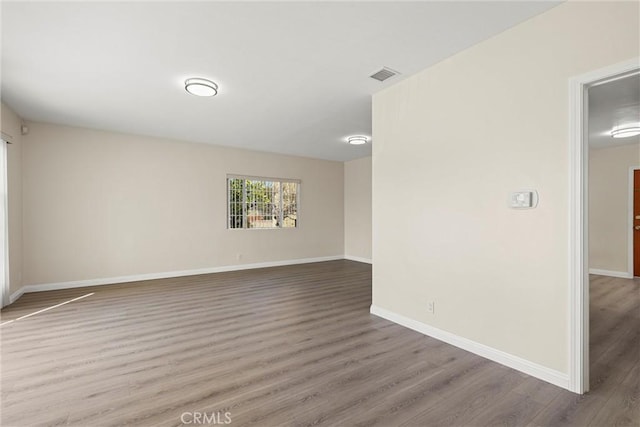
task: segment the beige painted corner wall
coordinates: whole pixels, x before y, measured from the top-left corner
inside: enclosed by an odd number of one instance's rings
[[[8,226],[9,254],[10,294],[16,291],[22,287],[22,178],[21,174],[22,152],[21,119],[8,107],[2,102],[1,107],[1,126],[3,134],[3,139],[6,138],[12,143],[7,145],[7,176],[8,198]]]
[[[24,285],[42,284],[219,267],[224,266],[344,255],[343,212],[343,163],[270,154],[212,146],[39,123],[29,123],[30,131],[23,139]],[[301,179],[299,229],[265,230],[226,230],[226,174],[236,174]]]
[[[346,257],[371,262],[372,255],[372,157],[367,157],[345,162],[344,167],[345,203],[344,217],[345,225],[344,244]]]
[[[593,149],[589,150],[589,209],[588,213],[589,225],[589,268],[594,269],[606,270],[621,273],[633,273],[628,271],[629,211],[629,171],[632,166],[640,167],[640,143],[609,148]]]
[[[373,305],[524,359],[562,374],[568,373],[569,213],[569,78],[639,56],[639,4],[635,2],[568,2],[464,51],[373,96],[373,236]],[[537,209],[515,210],[506,207],[509,192],[520,189],[536,189],[541,197]],[[427,312],[427,301],[435,301],[435,315]]]

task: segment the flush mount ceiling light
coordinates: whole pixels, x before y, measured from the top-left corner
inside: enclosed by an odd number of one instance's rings
[[[616,128],[611,131],[611,136],[614,138],[623,138],[632,137],[640,134],[640,126],[628,126],[624,127],[620,127]]]
[[[360,135],[354,135],[356,136],[351,136],[347,138],[347,142],[352,145],[360,145],[364,144],[368,142],[368,137]]]
[[[189,93],[194,95],[203,97],[208,96],[215,96],[218,92],[218,85],[212,81],[202,78],[190,78],[185,81],[185,90]]]

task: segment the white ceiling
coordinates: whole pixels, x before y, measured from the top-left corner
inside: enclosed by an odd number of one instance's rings
[[[589,89],[589,116],[588,120],[589,144],[591,148],[602,148],[629,144],[640,143],[640,136],[625,138],[614,138],[609,134],[614,127],[629,125],[640,125],[640,73],[631,76],[593,87]]]
[[[352,134],[371,134],[371,94],[554,6],[559,2],[263,2],[2,2],[2,99],[25,119],[130,133],[342,161],[370,155],[371,146],[346,145],[343,138]],[[214,98],[198,98],[184,92],[183,81],[188,77],[210,78],[220,85],[220,93]],[[381,83],[367,77],[385,65],[403,74]]]

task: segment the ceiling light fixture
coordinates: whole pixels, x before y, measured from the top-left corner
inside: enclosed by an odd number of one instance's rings
[[[619,127],[611,131],[611,136],[614,138],[623,138],[632,137],[640,134],[640,126],[628,126],[626,127]]]
[[[365,136],[359,135],[355,135],[357,136],[351,136],[347,138],[347,142],[352,145],[361,145],[367,143],[369,139]]]
[[[194,95],[203,97],[208,96],[215,96],[218,92],[218,85],[212,81],[202,78],[190,78],[185,81],[185,90],[189,93]]]

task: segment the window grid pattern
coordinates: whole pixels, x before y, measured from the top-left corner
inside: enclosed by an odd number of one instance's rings
[[[227,181],[228,191],[228,229],[258,229],[293,228],[297,227],[299,182],[264,178],[228,177]]]

